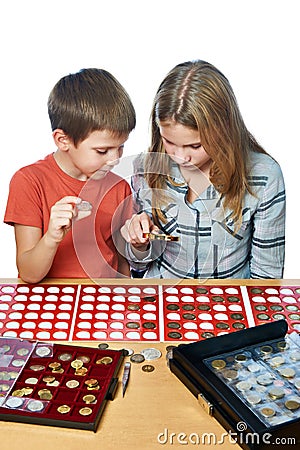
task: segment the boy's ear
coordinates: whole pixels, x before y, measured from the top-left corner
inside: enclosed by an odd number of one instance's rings
[[[69,150],[69,146],[71,142],[71,141],[67,134],[61,129],[55,129],[52,134],[54,141],[58,149],[59,149],[62,151],[67,151]]]

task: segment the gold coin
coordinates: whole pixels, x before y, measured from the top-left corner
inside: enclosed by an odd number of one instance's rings
[[[89,386],[88,385],[87,390],[100,390],[101,386],[100,388],[100,385],[97,385],[93,386]]]
[[[288,343],[284,341],[281,341],[277,343],[277,348],[282,351],[285,350],[287,350],[289,348],[289,344]]]
[[[24,395],[29,395],[33,392],[33,388],[27,387],[25,387],[22,389],[24,393]]]
[[[90,415],[92,413],[92,409],[88,407],[84,407],[79,410],[79,414],[83,415],[84,416]]]
[[[83,401],[88,404],[93,403],[95,402],[96,398],[94,395],[90,394],[83,396]]]
[[[264,345],[266,346],[262,346],[260,349],[261,353],[266,354],[272,353],[273,351],[272,347],[268,345]]]
[[[100,358],[96,362],[96,364],[102,364],[107,365],[112,363],[113,362],[113,358],[112,358],[108,356]]]
[[[242,354],[239,354],[235,355],[235,360],[238,362],[243,362],[247,360],[248,358],[246,354],[240,353]]]
[[[85,384],[90,387],[94,387],[98,385],[98,380],[94,379],[89,379],[85,381]]]
[[[267,407],[265,407],[260,410],[261,414],[265,417],[271,417],[275,415],[275,410],[273,408]]]
[[[15,397],[20,397],[24,396],[24,392],[23,389],[18,389],[14,391],[13,391],[11,395]]]
[[[224,360],[220,359],[215,359],[217,360],[213,360],[211,364],[214,369],[220,370],[224,368],[225,368],[226,364],[226,362]]]
[[[45,392],[43,393],[42,393],[39,395],[40,399],[45,400],[51,400],[52,398],[53,397],[51,392]]]
[[[75,375],[82,376],[86,375],[86,374],[88,371],[88,369],[84,367],[82,367],[80,368],[75,370]]]
[[[285,403],[286,408],[292,411],[293,411],[297,410],[300,406],[300,401],[294,400],[287,400]]]
[[[146,364],[142,366],[142,370],[145,372],[151,372],[155,370],[154,366],[149,364]]]
[[[78,359],[74,360],[71,363],[71,367],[77,369],[78,369],[82,368],[83,364],[83,361],[82,361]]]
[[[54,363],[51,363],[47,366],[50,368],[56,371],[60,369],[61,367],[61,363],[57,362],[52,362]]]
[[[55,381],[55,377],[53,376],[46,376],[41,379],[46,383],[53,383]]]
[[[69,412],[71,408],[67,405],[62,405],[58,407],[57,410],[59,413],[64,414],[68,413]]]

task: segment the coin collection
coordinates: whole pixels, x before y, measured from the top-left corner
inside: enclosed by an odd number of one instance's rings
[[[284,339],[280,339],[254,346],[250,346],[234,352],[230,352],[205,359],[204,363],[239,397],[248,408],[252,410],[266,426],[273,426],[291,421],[300,417],[300,340],[298,334],[294,333],[286,336]]]
[[[2,336],[45,341],[84,341],[88,340],[107,341],[119,341],[170,342],[175,341],[192,342],[226,334],[256,325],[285,318],[289,325],[289,331],[300,331],[300,314],[299,309],[300,287],[283,286],[279,287],[257,286],[218,286],[208,285],[190,286],[179,284],[173,286],[147,285],[106,285],[40,284],[36,285],[18,284],[0,284],[0,332]]]
[[[0,419],[4,420],[36,423],[63,427],[87,429],[96,431],[97,426],[107,401],[113,398],[118,382],[117,375],[124,358],[123,351],[74,346],[30,341],[15,339],[0,338]],[[21,361],[16,366],[15,361]]]
[[[275,320],[285,319],[288,323],[290,332],[295,331],[300,332],[300,287],[294,286],[268,287],[264,286],[257,286],[253,287],[247,287],[247,291],[250,301],[255,325],[257,325]]]

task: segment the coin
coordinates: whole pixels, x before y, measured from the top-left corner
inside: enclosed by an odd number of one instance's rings
[[[182,334],[178,332],[170,332],[166,335],[170,338],[175,339],[180,339],[182,338]]]
[[[90,394],[83,396],[83,401],[88,404],[92,403],[96,403],[96,396],[91,394]]]
[[[179,323],[175,322],[168,322],[167,325],[168,328],[175,329],[179,329],[181,327]],[[176,332],[173,334],[178,334],[180,333],[176,333]],[[171,334],[170,332],[169,334]]]
[[[264,313],[259,313],[261,314],[257,314],[257,318],[260,320],[269,320],[270,318],[270,316],[269,315]]]
[[[266,374],[259,375],[256,379],[257,383],[263,386],[265,386],[269,385],[273,383],[273,377],[268,373],[264,373]]]
[[[78,369],[82,368],[83,364],[84,363],[80,360],[76,359],[71,362],[71,367],[77,369]]]
[[[260,411],[263,416],[267,418],[271,417],[275,415],[275,410],[273,408],[267,407],[263,407],[265,408],[261,408]]]
[[[207,339],[215,337],[214,333],[210,332],[203,332],[201,335],[202,338]]]
[[[33,392],[33,388],[28,387],[24,387],[23,390],[25,396],[28,395],[29,395]]]
[[[106,343],[100,343],[99,345],[98,343],[98,348],[104,350],[102,349],[106,349],[110,346]]]
[[[123,352],[125,356],[129,356],[133,354],[134,352],[134,350],[129,348],[125,348],[124,350],[123,348]]]
[[[211,364],[214,369],[220,370],[224,368],[225,368],[226,364],[226,362],[224,360],[220,359],[215,359],[217,360],[213,360]]]
[[[300,390],[300,379],[299,378],[295,379],[295,380],[294,384],[297,389]]]
[[[183,319],[187,320],[191,320],[191,321],[196,319],[196,315],[191,313],[184,313],[182,316]]]
[[[250,394],[246,396],[246,399],[249,403],[254,405],[260,403],[262,399],[260,395],[255,393],[251,394]]]
[[[201,294],[207,294],[208,292],[208,290],[206,288],[198,287],[195,289],[196,293]]]
[[[82,367],[75,370],[75,375],[80,376],[85,376],[88,371],[88,369],[84,367]]]
[[[153,367],[155,366],[148,364],[146,364],[142,366],[142,370],[145,372],[153,372],[155,368]]]
[[[285,362],[285,359],[281,356],[276,356],[272,358],[271,359],[269,362],[272,367],[277,367],[281,365]]]
[[[284,397],[285,393],[284,389],[274,386],[276,387],[273,387],[269,390],[268,395],[273,399],[279,399],[283,397]]]
[[[72,354],[68,353],[63,353],[59,355],[58,358],[59,360],[64,361],[70,361],[72,358]]]
[[[55,377],[53,376],[46,376],[42,378],[42,382],[43,381],[46,383],[53,383],[55,381]]]
[[[240,391],[245,391],[250,390],[252,386],[251,383],[250,383],[246,381],[242,381],[236,384],[236,388]]]
[[[80,200],[82,201],[78,204],[76,204],[76,208],[80,211],[90,211],[92,210],[92,206],[90,202],[84,200]]]
[[[145,361],[145,357],[141,354],[137,354],[139,353],[131,355],[130,360],[131,362],[136,363],[140,363],[144,361]]]
[[[247,361],[248,358],[246,354],[242,353],[238,354],[235,355],[235,360],[238,362],[243,362]]]
[[[230,381],[231,380],[236,379],[238,376],[238,371],[231,369],[227,369],[229,370],[226,370],[222,373],[224,377],[225,378]]]
[[[22,397],[24,396],[24,392],[23,389],[18,389],[14,391],[13,391],[11,395],[15,397]]]
[[[195,309],[194,305],[188,304],[184,304],[182,307],[183,310],[187,311],[191,311],[195,310]]]
[[[101,364],[108,365],[112,363],[113,362],[113,358],[108,356],[106,356],[101,358],[97,360],[96,359],[96,364]]]
[[[34,377],[30,377],[26,379],[25,382],[27,384],[36,384],[38,382],[38,378]]]
[[[81,356],[77,356],[76,359],[79,360],[83,362],[83,364],[88,364],[90,361],[90,357],[85,355],[79,355]]]
[[[247,368],[250,372],[254,373],[259,371],[261,370],[261,366],[258,363],[254,362],[250,364],[249,364]]]
[[[264,354],[269,354],[273,352],[273,350],[271,346],[267,345],[263,346],[260,349],[261,353]]]
[[[11,408],[17,408],[23,405],[24,401],[23,399],[16,397],[12,397],[6,400],[8,401],[5,402],[5,406],[7,406]]]
[[[212,296],[212,300],[216,302],[224,302],[224,298],[221,296]]]
[[[58,407],[57,410],[59,413],[64,414],[68,413],[69,412],[71,408],[67,405],[62,405]]]
[[[131,311],[136,311],[140,310],[140,306],[137,304],[129,304],[127,307],[128,310]]]
[[[209,311],[211,309],[209,305],[203,304],[202,304],[197,307],[197,308],[202,311]]]
[[[36,348],[35,353],[40,357],[45,357],[50,355],[51,353],[52,352],[50,347],[46,346],[40,346]]]
[[[21,359],[14,359],[11,363],[12,366],[17,367],[22,367],[25,363],[25,361]]]
[[[18,349],[16,353],[18,354],[16,355],[22,356],[26,356],[29,352],[30,351],[26,348],[22,348]]]
[[[89,379],[84,382],[88,387],[94,387],[98,385],[98,380],[96,379]]]
[[[144,327],[142,328],[149,329],[154,329],[156,328],[156,324],[153,322],[144,322],[142,326]]]
[[[59,370],[61,367],[61,363],[57,362],[53,362],[49,364],[48,367],[55,371]]]
[[[279,371],[280,375],[284,377],[285,378],[292,378],[294,377],[296,373],[295,370],[289,367],[285,367],[287,368],[284,368],[280,370]]]
[[[295,361],[299,361],[300,359],[300,352],[299,350],[295,350],[291,352],[290,355],[289,354],[291,360]]]
[[[136,329],[140,328],[140,324],[137,322],[127,322],[126,325],[127,328],[132,329]]]
[[[78,387],[80,383],[76,380],[70,380],[66,382],[66,386],[69,388],[74,389],[72,388],[76,388]]]
[[[294,411],[298,409],[299,409],[300,405],[300,401],[296,400],[287,400],[285,403],[286,408],[292,411]]]
[[[220,322],[216,323],[216,328],[224,330],[225,329],[229,329],[229,327],[230,329],[229,324],[223,322]]]
[[[44,408],[44,403],[38,400],[30,400],[27,405],[27,409],[28,409],[33,412],[38,412],[43,410]]]
[[[83,415],[84,416],[90,415],[92,413],[92,409],[88,407],[84,407],[79,410],[79,414]]]
[[[161,351],[155,348],[148,348],[141,350],[140,354],[141,353],[144,356],[145,360],[155,360],[160,358],[161,356]]]

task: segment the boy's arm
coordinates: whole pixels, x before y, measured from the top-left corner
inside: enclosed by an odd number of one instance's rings
[[[118,272],[119,276],[117,276],[118,278],[122,276],[122,275],[126,277],[131,277],[130,268],[129,264],[125,257],[118,253]]]
[[[73,196],[68,196],[63,198],[53,205],[51,209],[49,224],[46,232],[42,237],[42,232],[40,228],[18,224],[14,223],[17,254],[17,265],[20,277],[26,282],[32,283],[36,283],[42,280],[46,276],[50,269],[58,247],[66,234],[71,228],[73,219],[81,219],[90,215],[91,211],[78,211],[75,205],[79,204],[81,200]]]
[[[46,276],[50,269],[59,244],[50,240],[46,234],[42,237],[41,229],[34,227],[16,224],[14,225],[15,231],[16,247],[17,251],[16,255],[17,265],[19,275],[25,282],[32,283],[37,283]]]

